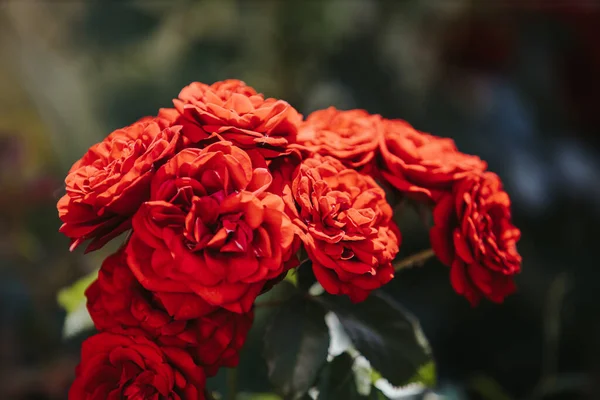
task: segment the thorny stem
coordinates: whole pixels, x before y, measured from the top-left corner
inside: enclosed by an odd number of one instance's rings
[[[405,258],[394,264],[394,270],[398,271],[402,269],[411,267],[416,266],[420,266],[424,264],[427,260],[434,256],[434,253],[432,249],[427,249],[422,251]]]

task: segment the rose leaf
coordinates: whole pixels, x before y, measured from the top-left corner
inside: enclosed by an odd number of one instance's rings
[[[380,292],[373,292],[365,301],[357,304],[352,304],[347,298],[339,296],[322,296],[315,299],[336,314],[341,324],[355,347],[385,379],[395,386],[400,387],[416,382],[431,386],[435,384],[435,369],[429,344],[417,320],[397,302]]]
[[[265,343],[264,354],[267,362],[269,378],[285,400],[296,400],[302,398],[312,386],[322,365],[326,362],[329,344],[329,335],[327,326],[324,319],[325,311],[321,306],[302,297],[296,297],[283,304],[275,315],[267,328],[264,339]]]

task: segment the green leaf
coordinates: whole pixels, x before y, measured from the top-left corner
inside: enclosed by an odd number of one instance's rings
[[[93,323],[87,309],[86,304],[85,291],[89,286],[97,277],[99,271],[95,271],[81,278],[69,287],[63,289],[58,293],[57,300],[58,304],[65,309],[67,313],[63,327],[63,337],[66,338],[72,337],[84,331],[94,327]]]
[[[371,382],[374,383],[378,380],[383,378],[379,372],[374,369],[372,369],[371,374]]]
[[[380,390],[374,387],[373,386],[370,394],[368,398],[370,399],[368,400],[389,400]]]
[[[75,336],[85,331],[93,329],[94,325],[92,320],[87,309],[85,301],[76,308],[76,309],[71,312],[67,314],[63,326],[63,338],[67,339]]]
[[[68,287],[61,289],[58,294],[57,299],[58,304],[65,309],[68,313],[72,313],[79,307],[81,303],[85,303],[85,299],[84,292],[89,286],[98,276],[98,271],[94,271],[76,281],[75,283]]]
[[[401,306],[392,299],[380,292],[373,292],[363,303],[353,304],[346,298],[339,296],[322,296],[316,299],[336,314],[355,347],[371,364],[373,368],[377,371],[394,386],[401,387],[411,383],[418,382],[430,385],[435,382],[435,370],[429,345],[417,320]]]
[[[265,357],[267,362],[269,378],[281,394],[286,400],[296,400],[301,398],[312,386],[322,365],[326,362],[329,343],[329,333],[324,319],[325,311],[321,306],[302,297],[295,297],[282,306],[269,325],[265,334]]]
[[[362,356],[354,356],[353,353],[355,352],[348,351],[348,353],[354,358],[354,362],[352,368],[354,373],[354,377],[356,384],[357,389],[360,394],[366,396],[370,394],[372,386],[372,382],[371,378],[372,372],[372,368],[367,360]]]
[[[423,385],[428,387],[432,387],[436,385],[436,367],[434,362],[431,361],[419,367],[419,368],[414,376],[410,380],[408,383],[419,383]]]
[[[273,311],[277,311],[280,306],[285,304],[291,299],[299,295],[298,289],[290,282],[286,280],[284,280],[274,286],[268,291],[262,294],[257,297],[254,304],[255,308],[255,322],[252,326],[256,325],[257,319],[261,319],[269,317],[273,314]]]
[[[324,369],[319,380],[318,388],[319,392],[318,400],[335,400],[339,399],[350,400],[364,400],[368,398],[359,394],[353,369],[352,370],[354,359],[347,353],[343,353],[332,360]]]
[[[288,271],[286,275],[285,280],[286,281],[293,285],[295,287],[299,286],[298,285],[297,271],[296,269],[292,269]]]
[[[351,355],[347,353],[343,353],[335,358],[324,368],[320,377],[318,387],[319,394],[317,400],[336,400],[340,399],[349,400],[389,400],[380,390],[372,385],[368,394],[361,394],[357,382],[356,365],[355,361]]]

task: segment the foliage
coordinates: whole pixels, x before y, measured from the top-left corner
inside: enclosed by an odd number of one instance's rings
[[[75,336],[83,332],[94,328],[94,324],[88,313],[84,293],[88,286],[97,278],[98,272],[95,271],[81,278],[72,285],[59,291],[57,298],[57,302],[67,312],[63,328],[63,336],[67,338]]]

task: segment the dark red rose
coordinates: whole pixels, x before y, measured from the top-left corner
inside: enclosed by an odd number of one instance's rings
[[[86,340],[82,345],[81,362],[76,370],[76,378],[69,392],[69,400],[132,399],[201,400],[205,399],[204,393],[206,377],[203,368],[197,365],[190,354],[179,348],[161,346],[142,336],[131,336],[108,333],[99,333]]]
[[[520,231],[511,223],[510,198],[503,190],[501,182],[497,175],[490,172],[473,175],[455,183],[451,192],[444,195],[434,209],[434,226],[430,232],[432,248],[440,260],[451,268],[450,278],[454,290],[468,299],[475,306],[483,296],[495,302],[502,302],[505,297],[515,291],[513,276],[520,271],[521,257],[517,251],[516,244],[520,237]]]
[[[263,156],[270,159],[288,151],[288,145],[296,142],[297,129],[303,117],[285,101],[271,98],[266,98],[240,80],[227,80],[209,85],[199,82],[195,82],[184,88],[174,102],[175,110],[169,109],[161,110],[160,116],[174,124],[183,124],[183,135],[193,143],[215,138],[228,141],[243,149],[258,149]]]
[[[342,111],[330,106],[329,108],[313,112],[300,127],[298,135],[298,143],[304,146],[310,151],[323,155],[329,155],[339,160],[349,168],[363,167],[373,159],[383,132],[382,118],[378,115],[372,115],[363,110],[354,110]]]
[[[60,231],[72,239],[71,250],[88,239],[92,239],[86,251],[90,251],[100,248],[110,240],[131,227],[131,218],[148,195],[151,179],[156,167],[174,154],[178,145],[180,127],[161,128],[152,118],[145,118],[129,126],[115,131],[103,141],[91,147],[85,155],[73,165],[65,181],[67,193],[58,202],[59,216],[63,222]]]
[[[146,289],[159,292],[184,293],[195,293],[209,303],[239,313],[248,312],[266,282],[282,274],[289,265],[290,249],[294,240],[294,227],[285,212],[285,206],[281,197],[265,191],[271,185],[272,177],[266,168],[255,168],[247,153],[228,142],[219,142],[202,149],[184,149],[158,170],[152,181],[150,200],[143,204],[132,220],[134,229],[127,248],[128,263],[139,281]]]
[[[379,148],[382,162],[380,172],[384,179],[400,191],[423,201],[434,201],[446,191],[451,189],[453,183],[472,173],[482,172],[487,168],[487,164],[476,156],[468,155],[458,151],[453,140],[439,137],[417,131],[405,121],[399,120],[386,120],[384,134],[381,138]]]
[[[231,368],[236,367],[239,363],[239,353],[245,342],[252,325],[254,316],[253,311],[241,314],[236,313],[223,309],[218,309],[212,313],[200,318],[195,322],[196,330],[196,345],[190,348],[190,352],[195,356],[199,364],[203,365],[208,376],[212,376],[216,375],[220,367],[227,367]]]
[[[392,211],[385,199],[385,193],[370,177],[346,168],[335,158],[319,156],[305,160],[300,166],[293,184],[293,195],[300,208],[299,220],[303,231],[302,239],[313,265],[314,274],[326,291],[332,294],[347,294],[353,302],[363,301],[371,291],[390,281],[393,277],[394,271],[391,263],[398,251],[400,238],[399,233],[391,221]]]

